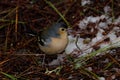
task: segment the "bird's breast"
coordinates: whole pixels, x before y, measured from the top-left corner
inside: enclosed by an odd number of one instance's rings
[[[51,43],[47,46],[41,46],[40,44],[40,49],[47,54],[56,54],[62,52],[66,47],[68,43],[68,39],[67,34],[66,36],[59,38],[51,38]]]

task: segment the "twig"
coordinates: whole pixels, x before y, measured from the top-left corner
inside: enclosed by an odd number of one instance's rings
[[[81,51],[82,54],[83,52],[80,48],[77,43],[78,41],[79,36],[77,36],[76,39],[75,44],[77,48]]]

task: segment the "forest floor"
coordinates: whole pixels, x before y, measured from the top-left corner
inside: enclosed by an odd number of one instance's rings
[[[101,48],[101,42],[103,46],[104,45],[118,39],[120,39],[120,1],[118,0],[49,0],[47,4],[47,0],[0,0],[0,80],[120,80],[120,46],[112,48],[106,51],[104,51],[104,55],[101,55],[95,56],[86,60],[83,64],[77,64],[79,66],[76,70],[76,63],[74,61],[75,56],[71,55],[63,60],[63,64],[51,66],[47,65],[52,58],[56,58],[56,56],[51,56],[45,55],[45,58],[46,64],[42,64],[44,59],[44,53],[40,50],[38,46],[36,37],[32,36],[26,34],[32,30],[36,32],[38,32],[54,23],[58,21],[61,17],[49,3],[49,1],[54,5],[57,10],[63,15],[67,22],[69,22],[70,26],[72,30],[69,34],[70,37],[70,34],[73,38],[79,35],[80,39],[84,40],[83,42],[86,44],[92,42],[94,38],[98,37],[98,36],[101,30],[101,36],[110,36],[96,44],[88,47],[92,47],[92,52]],[[80,48],[83,50],[87,46]],[[78,48],[78,53],[81,53]],[[85,40],[89,38],[91,40]],[[67,48],[67,49],[69,53],[69,48]],[[82,55],[83,53],[84,55],[85,51],[83,51]],[[114,34],[109,34],[112,32]],[[85,46],[83,45],[78,45],[81,46]],[[77,53],[75,52],[73,51],[73,53]]]

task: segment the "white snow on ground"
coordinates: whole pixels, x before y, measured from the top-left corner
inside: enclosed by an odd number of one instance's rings
[[[114,24],[119,24],[120,26],[120,15],[116,20],[115,18]]]
[[[112,18],[107,17],[109,16],[102,15],[100,16],[94,17],[92,16],[86,17],[82,20],[81,20],[79,24],[78,23],[79,28],[83,29],[87,29],[86,28],[89,23],[96,23],[96,28],[98,28],[98,33],[97,31],[96,37],[95,37],[87,44],[84,43],[84,40],[86,39],[82,38],[78,38],[77,44],[80,49],[81,49],[83,53],[82,55],[86,55],[84,54],[89,53],[93,51],[92,45],[94,45],[98,42],[102,40],[105,40],[103,39],[105,38],[109,38],[110,40],[109,42],[105,42],[103,41],[103,43],[99,44],[100,48],[107,47],[105,46],[110,46],[112,44],[117,42],[118,40],[118,43],[114,46],[120,46],[120,36],[118,36],[114,33],[120,32],[120,27],[118,26],[116,26],[106,35],[101,34],[106,31],[103,30],[110,27],[107,25],[112,24],[120,24],[120,17],[119,17],[112,22]],[[79,50],[76,45],[75,42],[76,44],[76,37],[74,37],[71,35],[69,35],[69,43],[65,50],[66,54],[70,54],[74,52],[74,50]],[[104,20],[102,19],[107,19],[103,22],[100,22],[100,20]],[[78,54],[80,54],[79,52]]]
[[[91,1],[89,0],[82,0],[81,3],[82,6],[85,6],[87,4],[91,4]]]
[[[106,5],[104,8],[105,15],[106,14],[107,14],[111,11],[113,10],[110,8],[111,7]]]
[[[73,37],[72,35],[69,35],[69,43],[65,50],[66,54],[69,54],[74,53],[75,50],[79,50],[79,48],[81,49],[83,54],[81,55],[85,55],[84,54],[92,52],[94,49],[91,47],[101,41],[103,42],[99,44],[99,47],[102,48],[107,46],[111,46],[110,45],[117,42],[118,41],[117,45],[115,44],[114,46],[120,46],[120,36],[116,35],[116,33],[120,33],[120,27],[116,25],[118,25],[119,24],[120,26],[120,16],[117,18],[113,20],[113,18],[108,15],[111,14],[112,10],[113,9],[109,6],[107,5],[102,9],[104,10],[104,14],[95,17],[91,15],[91,16],[86,17],[82,20],[80,21],[78,25],[80,29],[86,30],[85,29],[87,28],[88,24],[93,23],[97,24],[95,26],[96,29],[97,27],[98,31],[96,35],[96,37],[95,37],[90,40],[92,42],[86,43],[88,44],[84,43],[84,40],[86,39],[82,38],[79,37],[77,43],[78,47],[77,48],[76,43],[77,37]],[[103,33],[107,33],[105,31],[105,29],[109,29],[109,25],[111,25],[113,24],[115,25],[114,27],[107,35],[103,35]],[[84,6],[88,4],[88,5],[93,3],[89,0],[81,0],[81,5]],[[109,38],[109,41],[106,41],[106,42],[103,40],[107,38]],[[95,30],[92,29],[92,25],[91,28],[91,32]],[[75,33],[80,33],[78,32],[77,32]],[[79,53],[77,54],[82,54],[80,53]]]

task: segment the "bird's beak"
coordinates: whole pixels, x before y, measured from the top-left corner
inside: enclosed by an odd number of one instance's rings
[[[72,31],[72,28],[67,28],[67,32],[69,35]]]

